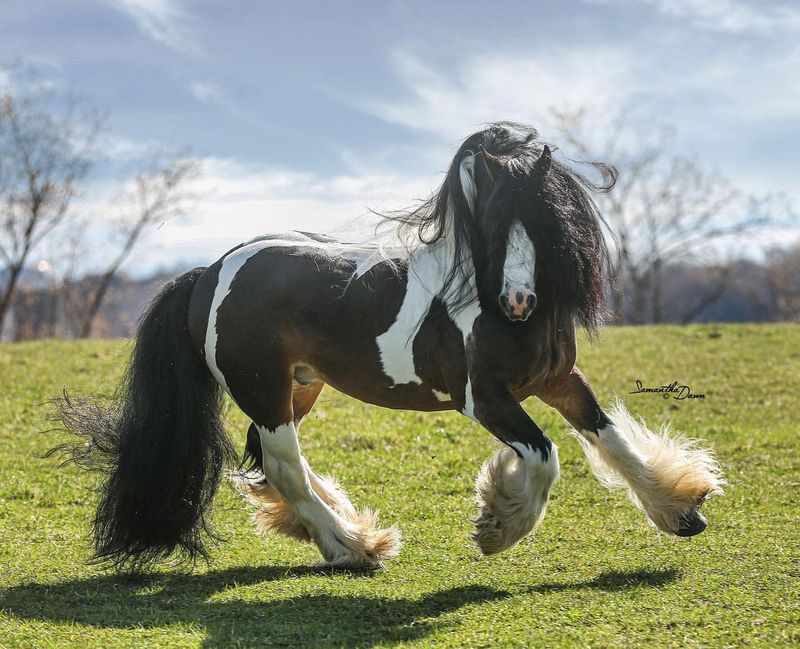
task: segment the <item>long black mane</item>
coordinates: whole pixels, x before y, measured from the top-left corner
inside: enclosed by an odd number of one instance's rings
[[[602,179],[599,184],[554,159],[546,173],[540,173],[536,165],[545,147],[533,127],[510,122],[497,122],[471,135],[460,146],[438,191],[415,209],[387,214],[384,218],[399,223],[402,232],[412,232],[421,244],[433,244],[452,233],[455,252],[453,264],[447,276],[444,290],[450,298],[451,308],[458,310],[475,297],[464,280],[474,266],[481,293],[481,277],[489,256],[495,252],[480,226],[479,217],[468,204],[462,187],[461,164],[466,156],[476,155],[475,176],[479,187],[487,173],[485,165],[479,163],[481,147],[502,162],[505,172],[496,180],[485,218],[510,226],[513,218],[521,219],[537,251],[537,277],[536,288],[540,309],[545,309],[562,323],[577,318],[591,335],[604,320],[608,259],[608,250],[604,232],[608,229],[592,197],[592,193],[611,191],[618,174],[613,166],[598,162],[586,163],[600,172]]]

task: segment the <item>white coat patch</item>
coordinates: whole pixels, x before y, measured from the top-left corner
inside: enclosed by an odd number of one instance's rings
[[[360,271],[365,272],[373,265],[379,263],[381,258],[374,255],[372,249],[332,242],[321,242],[299,233],[291,232],[278,238],[258,240],[247,244],[231,252],[222,262],[219,272],[218,279],[209,313],[204,347],[206,362],[212,374],[221,386],[230,394],[230,390],[225,378],[218,366],[216,355],[219,333],[217,329],[217,315],[220,307],[230,292],[232,283],[239,271],[252,256],[268,248],[309,248],[322,250],[330,254],[338,255],[357,264]]]
[[[209,312],[204,349],[206,362],[212,374],[220,385],[230,394],[230,390],[225,378],[217,364],[216,353],[218,340],[217,321],[218,310],[230,291],[231,285],[238,272],[251,257],[264,249],[268,241],[259,241],[242,247],[236,250],[223,260],[219,272],[217,283]]]
[[[441,295],[447,274],[453,262],[454,245],[447,238],[422,250],[410,261],[405,297],[395,320],[386,332],[378,336],[376,340],[384,373],[397,385],[412,383],[421,384],[422,380],[416,373],[413,354],[413,343],[423,319],[428,312],[434,298],[440,297],[448,310],[448,314],[461,333],[465,351],[476,320],[481,313],[477,298],[473,268],[464,269],[467,276],[462,281],[468,284],[475,300],[455,314],[451,311],[452,295]],[[474,419],[474,403],[469,378],[467,377],[463,414]],[[437,398],[444,400],[437,392]]]
[[[442,290],[447,271],[450,267],[452,252],[450,242],[442,241],[420,251],[410,262],[408,267],[406,291],[402,304],[392,325],[376,338],[384,373],[397,385],[409,383],[423,383],[415,370],[412,349],[414,339],[425,315],[427,314],[433,300]]]

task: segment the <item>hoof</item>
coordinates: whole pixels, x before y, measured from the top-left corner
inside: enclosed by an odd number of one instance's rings
[[[682,517],[679,528],[676,534],[681,537],[689,537],[697,535],[701,533],[706,529],[708,522],[706,518],[697,510],[693,510]]]
[[[486,556],[498,553],[509,547],[509,542],[503,537],[502,524],[491,513],[484,510],[478,518],[473,521],[476,528],[471,537],[482,554]]]

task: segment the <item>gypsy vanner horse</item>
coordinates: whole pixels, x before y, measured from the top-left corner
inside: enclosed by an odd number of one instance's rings
[[[603,175],[603,184],[595,184],[554,158],[532,127],[498,122],[468,137],[460,147],[437,194],[413,211],[388,215],[417,242],[399,257],[318,235],[297,232],[265,236],[236,247],[207,268],[197,268],[169,282],[140,321],[128,370],[111,406],[65,397],[60,403],[62,422],[83,440],[66,448],[71,460],[106,473],[93,526],[96,559],[135,569],[180,551],[192,559],[208,556],[203,540],[210,532],[207,514],[225,466],[234,453],[220,421],[223,391],[252,419],[237,483],[257,509],[256,527],[315,542],[327,564],[338,566],[377,566],[398,553],[401,539],[395,527],[379,529],[375,512],[356,510],[339,484],[314,472],[300,451],[297,431],[326,383],[364,402],[390,408],[429,411],[454,409],[484,427],[505,445],[481,467],[475,486],[479,513],[472,539],[485,555],[511,548],[540,524],[560,469],[557,448],[519,403],[532,395],[558,410],[575,430],[597,475],[609,486],[623,486],[659,531],[687,537],[703,532],[708,522],[697,509],[710,495],[721,493],[722,476],[713,456],[689,440],[650,430],[618,403],[605,412],[576,365],[576,321],[592,335],[602,320],[607,251],[602,220],[590,192],[609,190],[617,177],[613,167],[593,162]]]

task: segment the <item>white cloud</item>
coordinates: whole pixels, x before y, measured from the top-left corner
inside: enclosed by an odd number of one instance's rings
[[[59,71],[55,65],[46,65],[14,63],[10,65],[0,65],[0,90],[8,92],[18,92],[34,94],[48,93],[61,88],[62,82],[58,75]],[[44,70],[48,72],[47,76],[43,75]]]
[[[772,125],[800,119],[800,85],[796,83],[800,60],[800,47],[794,43],[774,45],[780,54],[773,57],[754,56],[759,44],[741,37],[742,46],[728,51],[726,56],[709,56],[704,47],[692,51],[680,35],[654,41],[644,49],[635,40],[601,47],[548,47],[544,53],[501,51],[488,54],[477,48],[450,67],[428,63],[423,56],[404,50],[394,55],[394,67],[402,89],[389,97],[359,101],[353,105],[389,123],[431,136],[429,149],[436,152],[439,168],[444,168],[454,145],[486,122],[508,119],[534,124],[542,130],[544,138],[558,143],[558,135],[552,131],[550,108],[587,108],[596,119],[594,133],[602,134],[604,113],[612,114],[622,107],[634,107],[641,115],[676,126],[678,143],[697,155],[707,164],[719,166],[724,174],[758,192],[786,190],[800,201],[800,190],[790,165],[766,166],[763,175],[744,154],[747,146],[757,146],[757,134],[769,135]]]
[[[195,81],[190,84],[190,90],[195,98],[202,102],[215,105],[226,106],[230,103],[225,93],[220,86],[213,82],[205,81]]]
[[[125,271],[144,275],[159,266],[195,263],[211,263],[234,245],[264,234],[292,230],[301,230],[333,234],[343,239],[366,240],[373,238],[377,219],[369,209],[387,210],[409,206],[414,199],[426,197],[440,180],[435,176],[404,176],[374,172],[326,176],[287,169],[248,165],[229,159],[209,158],[202,161],[203,173],[190,189],[198,198],[186,216],[174,218],[149,231],[131,259]],[[84,259],[87,268],[101,267],[107,256],[104,244],[113,232],[114,198],[119,192],[113,183],[107,182],[91,190],[92,202],[81,205],[81,212],[87,216],[91,225],[90,237],[98,244],[92,246],[96,256]]]
[[[395,53],[395,65],[397,74],[406,91],[404,97],[360,102],[361,108],[388,122],[399,124],[411,129],[433,132],[453,143],[490,121],[505,120],[539,123],[552,105],[569,106],[591,105],[599,109],[622,102],[635,90],[637,83],[632,73],[634,62],[623,49],[598,48],[589,50],[577,47],[551,49],[545,53],[524,55],[507,53],[493,54],[477,52],[465,58],[456,70],[446,72],[437,70],[410,52]]]
[[[179,0],[104,0],[107,4],[124,13],[134,20],[139,29],[153,39],[179,52],[190,55],[196,55],[200,52],[187,26],[188,18]]]
[[[154,153],[165,148],[160,143],[154,140],[136,140],[124,137],[114,133],[102,133],[101,146],[104,157],[108,158],[111,163],[118,163],[122,164],[130,162],[142,161],[152,157]]]
[[[661,14],[689,20],[698,27],[737,34],[750,32],[764,34],[771,34],[779,32],[800,30],[800,7],[796,4],[792,5],[784,4],[772,5],[762,2],[752,4],[741,0],[588,0],[593,3],[632,2],[652,6]]]

